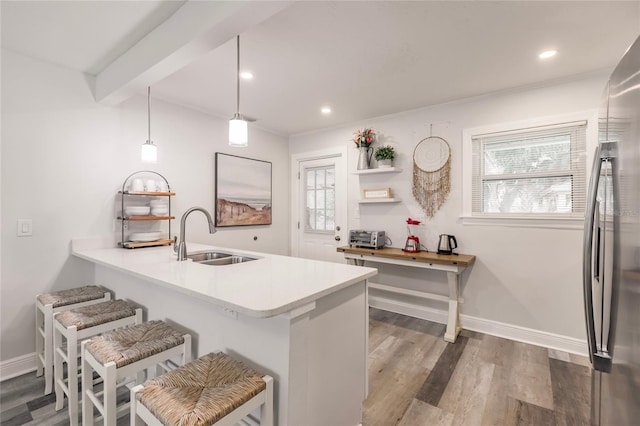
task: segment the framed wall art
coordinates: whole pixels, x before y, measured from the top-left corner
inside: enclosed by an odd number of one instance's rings
[[[215,153],[215,221],[217,227],[257,225],[270,225],[272,221],[272,163],[265,161],[221,153]]]

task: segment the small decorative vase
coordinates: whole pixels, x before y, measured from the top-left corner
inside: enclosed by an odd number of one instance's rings
[[[393,160],[391,159],[381,159],[383,160],[378,160],[378,167],[381,168],[388,168],[392,167],[392,164]]]
[[[359,146],[359,154],[357,168],[359,170],[365,170],[370,168],[371,159],[373,154],[373,148],[369,146],[370,147],[364,146]]]

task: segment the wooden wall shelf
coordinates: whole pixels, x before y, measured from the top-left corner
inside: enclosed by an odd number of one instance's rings
[[[397,203],[401,201],[400,199],[392,198],[381,198],[379,199],[362,199],[358,200],[358,203],[363,204],[370,204],[389,203]]]
[[[387,173],[398,173],[402,171],[402,169],[395,167],[378,167],[380,168],[366,169],[362,170],[358,170],[352,173],[352,174],[357,175],[378,174]]]

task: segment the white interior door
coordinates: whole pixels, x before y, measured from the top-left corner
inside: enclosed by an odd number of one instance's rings
[[[295,193],[293,211],[294,223],[293,254],[298,257],[344,263],[343,255],[337,252],[336,248],[347,243],[347,232],[346,228],[347,214],[346,177],[345,156],[340,153],[328,156],[301,158],[297,159],[297,186]]]

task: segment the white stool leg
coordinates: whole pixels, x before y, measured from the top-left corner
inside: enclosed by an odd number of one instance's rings
[[[183,360],[182,365],[184,365],[191,361],[192,361],[192,342],[191,335],[189,334],[185,334],[183,335],[184,341],[184,347]]]
[[[104,419],[104,426],[116,426],[117,419],[116,402],[116,392],[117,370],[115,362],[109,362],[104,365],[104,375],[103,380],[104,391],[103,396],[104,400],[103,407],[104,411],[103,415]]]
[[[44,365],[45,387],[45,395],[52,393],[53,375],[53,309],[52,305],[44,305]]]
[[[131,389],[130,396],[130,426],[142,426],[145,424],[139,416],[138,417],[137,411],[138,403],[136,397],[136,393],[143,389],[142,385],[139,384]]]
[[[38,301],[36,299],[35,310],[35,329],[37,364],[36,376],[39,377],[44,374],[44,364],[43,359],[39,358],[42,356],[44,359],[44,337],[41,333],[40,328],[44,328],[44,322],[43,313],[40,308]]]
[[[82,420],[83,426],[94,426],[93,407],[94,409],[93,401],[89,398],[88,393],[93,394],[93,369],[87,360],[85,347],[87,340],[86,340],[81,343],[81,349],[82,369],[81,373],[82,381]]]
[[[77,426],[78,422],[78,385],[77,338],[77,328],[74,326],[67,329],[67,375],[68,379],[67,383],[68,395],[68,403],[70,422],[71,426]]]
[[[64,395],[63,384],[64,380],[63,373],[63,364],[64,360],[62,354],[60,354],[58,348],[62,348],[62,333],[56,328],[54,328],[54,340],[53,344],[54,350],[54,385],[56,401],[55,406],[55,410],[58,411],[62,409],[64,405]]]
[[[260,426],[271,426],[274,424],[273,401],[273,381],[272,377],[268,376],[264,376],[263,378],[266,384],[265,395],[265,400],[261,408],[260,421]]]

